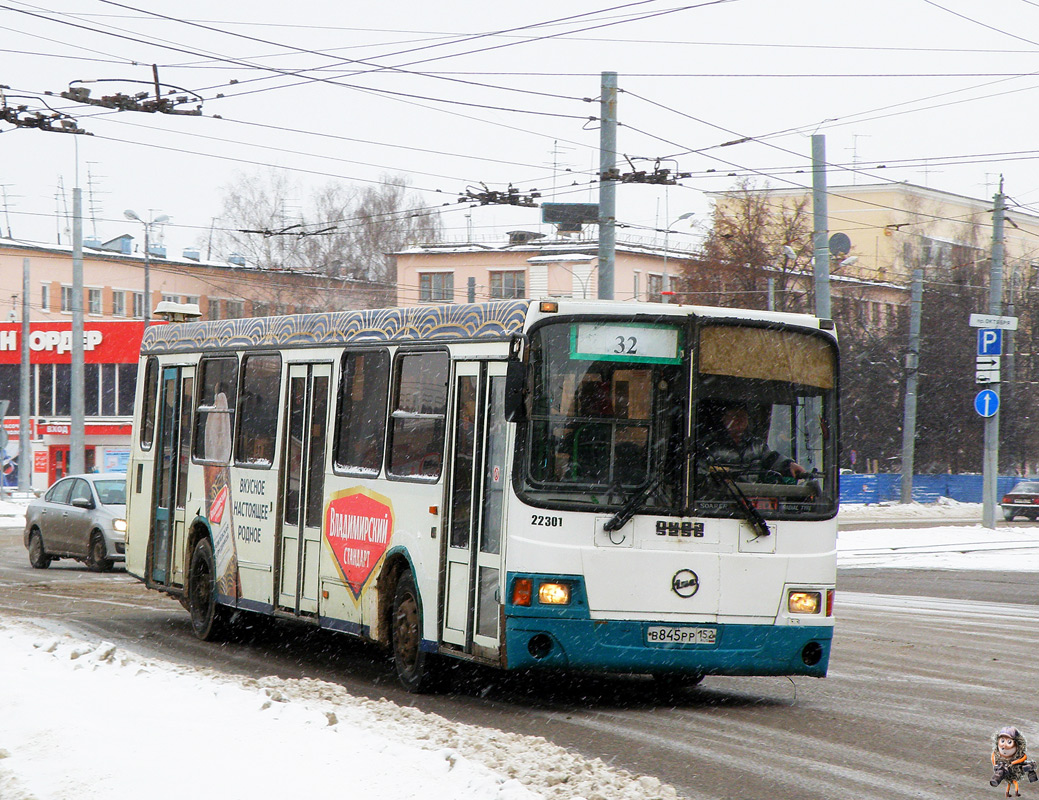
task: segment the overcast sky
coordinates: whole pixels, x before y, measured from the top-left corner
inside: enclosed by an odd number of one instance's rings
[[[47,97],[51,108],[72,114],[89,137],[19,129],[0,119],[0,177],[8,202],[0,210],[0,229],[24,240],[68,242],[63,208],[71,206],[77,143],[86,214],[85,233],[105,239],[141,228],[123,218],[124,208],[172,217],[165,231],[172,255],[206,237],[234,175],[282,168],[298,183],[292,202],[299,207],[314,188],[334,179],[362,184],[388,173],[404,175],[423,204],[443,207],[446,237],[501,237],[508,228],[537,228],[541,210],[459,205],[458,196],[483,181],[492,189],[539,190],[543,200],[594,202],[598,139],[598,96],[601,71],[619,72],[619,149],[641,170],[660,165],[693,175],[676,186],[621,185],[617,194],[622,236],[645,235],[673,223],[673,245],[692,241],[686,211],[701,220],[708,208],[703,192],[731,188],[737,174],[784,187],[809,184],[810,134],[826,133],[830,185],[902,180],[976,197],[990,197],[1002,172],[1012,204],[1039,204],[1039,3],[1034,0],[873,0],[762,0],[603,2],[393,2],[376,4],[314,0],[236,4],[158,0],[137,6],[90,0],[39,5],[3,0],[0,4],[0,75],[9,107],[43,108],[41,97],[82,84],[96,96],[149,90],[155,63],[163,85],[193,91],[203,98],[202,117],[118,112]]]

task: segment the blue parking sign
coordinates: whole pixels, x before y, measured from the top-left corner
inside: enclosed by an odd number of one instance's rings
[[[1002,329],[978,329],[977,351],[977,355],[982,356],[997,356],[1001,355],[1002,349]]]

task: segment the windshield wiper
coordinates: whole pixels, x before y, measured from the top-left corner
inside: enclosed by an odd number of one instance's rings
[[[664,471],[658,468],[648,483],[640,490],[633,494],[615,514],[604,524],[603,529],[607,532],[612,532],[620,529],[641,509],[651,494],[664,482]]]
[[[735,481],[730,471],[723,466],[717,465],[709,455],[702,454],[701,458],[707,462],[708,474],[727,491],[743,514],[744,518],[756,532],[758,537],[772,535],[767,522],[753,503],[745,494]]]

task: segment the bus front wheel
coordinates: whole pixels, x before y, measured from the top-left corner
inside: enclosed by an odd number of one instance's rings
[[[187,590],[188,598],[187,604],[194,634],[203,641],[219,641],[226,636],[230,610],[218,604],[216,598],[216,576],[215,559],[211,541],[207,538],[202,538],[196,544],[191,557]]]
[[[412,573],[406,570],[400,577],[395,588],[392,612],[392,653],[397,676],[404,688],[411,692],[420,693],[433,691],[435,684],[436,655],[421,650],[422,630],[422,619],[418,593]]]

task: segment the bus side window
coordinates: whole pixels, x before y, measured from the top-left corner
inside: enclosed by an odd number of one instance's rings
[[[397,362],[393,395],[394,401],[390,427],[389,472],[393,476],[407,477],[438,478],[442,468],[449,367],[449,355],[442,350],[402,355]]]
[[[153,442],[156,420],[156,402],[158,390],[158,361],[153,357],[148,359],[145,370],[142,402],[143,406],[141,416],[140,445],[143,450],[150,450]]]
[[[244,356],[242,362],[242,383],[241,394],[238,400],[238,435],[236,440],[235,461],[238,466],[270,468],[273,463],[279,404],[277,400],[281,377],[281,356],[276,354]]]
[[[231,434],[234,429],[234,413],[236,407],[238,362],[236,357],[204,358],[200,363],[199,396],[195,422],[194,455],[195,460],[221,464],[229,463],[231,455]]]
[[[334,464],[337,471],[355,472],[376,476],[381,468],[384,442],[389,376],[389,356],[386,349],[346,352],[343,358],[337,418]]]

